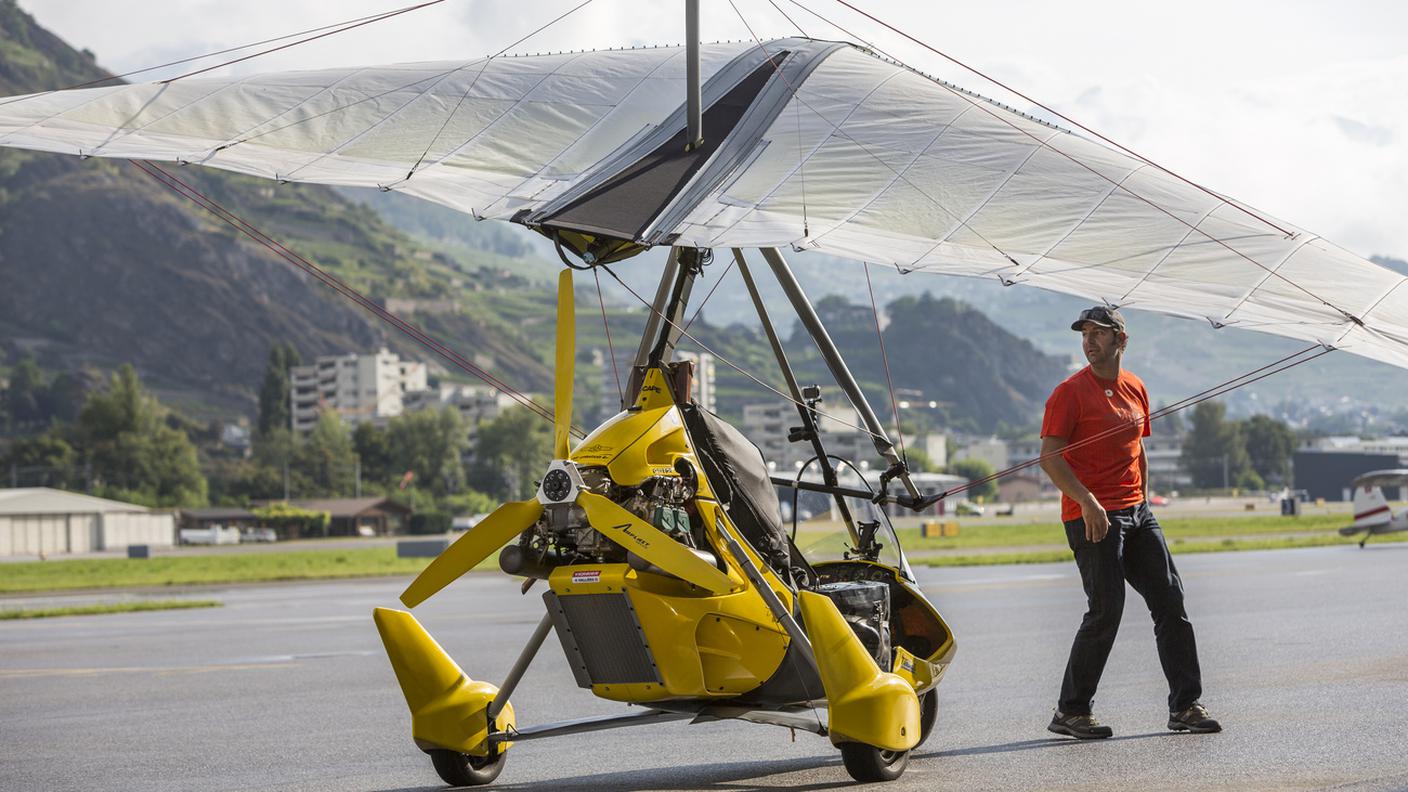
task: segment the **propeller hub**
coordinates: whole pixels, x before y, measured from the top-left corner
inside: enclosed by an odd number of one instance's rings
[[[541,480],[537,496],[538,501],[545,506],[575,502],[579,493],[584,487],[583,479],[575,463],[565,460],[554,460]]]

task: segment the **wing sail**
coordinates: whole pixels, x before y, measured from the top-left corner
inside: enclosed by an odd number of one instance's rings
[[[0,145],[100,156],[189,162],[282,180],[380,187],[416,195],[477,216],[551,227],[555,217],[605,250],[630,252],[656,243],[712,247],[790,247],[920,271],[1000,279],[1100,301],[1325,344],[1408,368],[1408,279],[1289,223],[1191,185],[1143,161],[850,46],[788,38],[774,42],[705,45],[703,52],[706,109],[734,101],[722,140],[687,163],[669,154],[667,145],[683,127],[683,48],[669,47],[307,72],[58,92],[0,101]],[[761,85],[734,90],[770,63],[780,70]]]

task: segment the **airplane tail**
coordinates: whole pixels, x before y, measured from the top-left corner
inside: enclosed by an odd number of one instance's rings
[[[1350,536],[1390,522],[1392,518],[1391,509],[1380,487],[1356,487],[1352,503],[1354,518],[1353,525],[1340,529],[1340,535]]]

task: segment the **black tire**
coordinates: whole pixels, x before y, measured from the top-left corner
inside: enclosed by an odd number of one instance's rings
[[[844,766],[853,779],[859,782],[875,782],[896,780],[902,775],[908,763],[910,751],[889,751],[861,743],[842,743],[840,747]]]
[[[443,781],[452,786],[477,786],[489,784],[497,778],[506,761],[506,752],[500,752],[494,757],[480,757],[449,750],[431,750],[429,754],[434,768]]]
[[[929,737],[936,722],[938,713],[937,690],[934,688],[919,697],[920,711],[920,735],[919,740],[911,750],[917,749],[924,744]]]

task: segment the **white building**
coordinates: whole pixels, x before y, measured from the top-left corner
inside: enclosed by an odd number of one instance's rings
[[[49,555],[125,549],[128,545],[172,546],[175,539],[175,520],[173,514],[157,512],[143,506],[48,488],[0,489],[0,556]]]
[[[1399,458],[1401,466],[1408,467],[1408,437],[1395,436],[1371,438],[1361,438],[1357,436],[1328,436],[1305,441],[1299,450],[1345,453],[1394,455]]]
[[[807,441],[792,443],[788,441],[789,428],[800,426],[802,422],[796,406],[788,401],[746,405],[743,409],[743,420],[739,430],[759,447],[766,461],[773,462],[780,475],[786,475],[785,471],[794,471],[814,456],[814,447]],[[859,427],[860,419],[851,407],[828,407],[823,404],[820,409],[824,414],[819,416],[818,425],[826,452],[847,459],[858,465],[879,460],[870,434]]]
[[[424,391],[427,386],[426,369],[423,363],[401,360],[398,355],[383,349],[372,355],[350,354],[318,357],[313,365],[290,368],[290,407],[292,427],[295,432],[306,433],[312,429],[321,410],[334,409],[346,423],[383,422],[404,412],[404,394],[414,391]]]
[[[505,409],[519,404],[511,395],[491,387],[461,384],[455,385],[446,384],[434,389],[405,392],[402,398],[403,411],[408,413],[426,409],[437,410],[452,406],[458,410],[472,437],[479,423],[496,419]]]
[[[1143,438],[1148,462],[1151,488],[1157,493],[1164,493],[1191,485],[1191,476],[1183,467],[1182,456],[1183,435],[1156,434]],[[1010,445],[1007,462],[995,470],[1018,465],[1040,457],[1041,451],[1041,439],[1015,441]],[[1040,468],[1034,466],[1023,472],[1038,474],[1045,480]],[[1053,484],[1049,489],[1055,489]]]
[[[1010,454],[1008,442],[996,437],[989,437],[971,442],[953,454],[951,458],[954,462],[969,459],[977,459],[987,463],[994,471],[1001,470],[1007,467]]]

